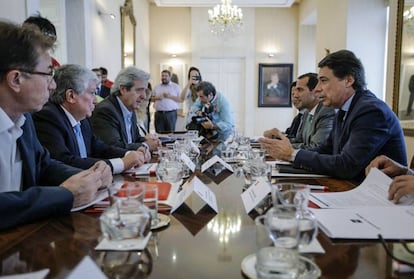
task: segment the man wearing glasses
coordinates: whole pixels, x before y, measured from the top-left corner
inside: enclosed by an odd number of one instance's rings
[[[33,118],[39,140],[50,152],[52,158],[59,160],[69,165],[83,169],[87,169],[101,159],[105,159],[105,161],[111,168],[114,174],[120,173],[135,166],[140,166],[144,163],[146,151],[144,147],[133,151],[109,145],[101,141],[93,134],[91,125],[87,117],[91,116],[97,101],[95,92],[97,84],[101,82],[93,71],[79,65],[70,64],[61,66],[57,69],[54,79],[56,83],[56,88],[52,93],[48,103],[44,106],[42,110],[33,114]]]
[[[49,98],[50,91],[55,89],[56,85],[53,79],[50,51],[54,41],[30,26],[23,27],[10,23],[0,22],[0,147],[0,210],[0,229],[10,228],[19,224],[31,222],[39,219],[68,213],[74,207],[88,203],[94,198],[98,188],[109,185],[113,179],[108,165],[101,161],[89,169],[84,171],[63,164],[50,158],[47,150],[42,147],[37,138],[30,112],[35,112],[40,110]]]

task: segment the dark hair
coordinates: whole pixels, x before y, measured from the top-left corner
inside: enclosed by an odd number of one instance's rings
[[[290,90],[291,92],[292,88],[296,86],[297,82],[295,81],[293,81],[290,86]]]
[[[40,32],[38,28],[32,25],[20,26],[10,22],[0,21],[0,80],[3,80],[8,71],[14,69],[19,69],[33,71],[37,65],[39,56],[41,51],[45,51],[52,49],[54,42],[51,38],[46,36]]]
[[[216,94],[216,90],[213,84],[207,81],[202,81],[197,85],[196,90],[197,92],[202,91],[204,96],[208,96],[211,92],[212,93],[214,97]]]
[[[190,79],[190,75],[191,71],[196,71],[200,77],[201,79],[201,73],[199,69],[193,66],[189,68],[188,73],[188,79]],[[202,79],[199,80],[202,81]]]
[[[308,77],[307,87],[308,87],[311,92],[316,86],[318,82],[318,75],[315,73],[307,73],[298,77],[297,79],[301,79],[307,77]]]
[[[327,67],[332,70],[335,77],[340,78],[344,78],[349,75],[353,77],[355,81],[352,86],[356,90],[360,90],[365,89],[366,85],[365,78],[365,73],[364,68],[360,60],[356,57],[354,53],[348,50],[339,50],[339,51],[329,54],[318,63],[318,68]]]
[[[171,72],[168,70],[162,70],[161,74],[162,73],[167,73],[171,78]]]
[[[102,67],[99,68],[99,69],[103,75],[107,75],[108,74],[108,70],[106,68]]]
[[[49,37],[55,41],[57,40],[57,36],[55,26],[47,19],[43,17],[39,14],[31,16],[24,21],[23,24],[24,25],[28,24],[32,24],[38,27],[43,34]]]

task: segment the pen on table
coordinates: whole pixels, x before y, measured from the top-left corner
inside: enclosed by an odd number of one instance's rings
[[[328,186],[318,185],[307,185],[310,189],[311,190],[329,191],[329,187]]]

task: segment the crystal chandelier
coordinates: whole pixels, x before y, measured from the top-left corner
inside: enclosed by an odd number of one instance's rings
[[[209,18],[209,22],[211,29],[212,33],[219,36],[224,35],[229,35],[236,32],[241,28],[242,24],[242,16],[243,18],[242,10],[235,5],[232,5],[232,0],[221,0],[221,4],[217,4],[213,9],[208,9]]]

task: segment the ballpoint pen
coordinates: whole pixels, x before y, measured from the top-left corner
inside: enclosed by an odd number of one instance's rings
[[[310,189],[311,190],[327,191],[329,191],[329,187],[328,186],[316,185],[307,185]]]

